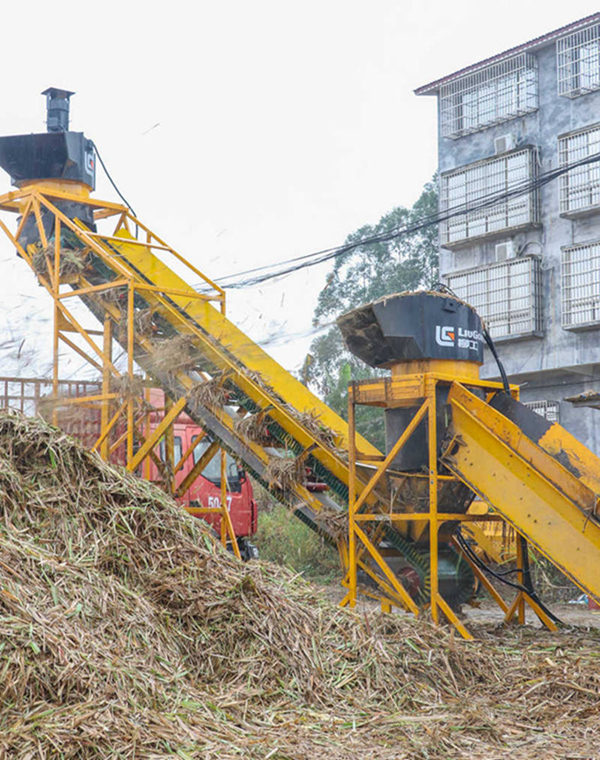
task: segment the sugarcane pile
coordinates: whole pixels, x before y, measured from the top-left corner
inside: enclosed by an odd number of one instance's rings
[[[238,563],[214,542],[202,522],[188,517],[163,492],[119,469],[113,468],[43,421],[4,411],[0,423],[0,758],[323,758],[456,758],[593,757],[600,743],[600,636],[583,630],[551,635],[529,630],[513,633],[479,630],[476,645],[456,639],[453,633],[404,616],[365,615],[337,608],[301,578],[266,563]]]

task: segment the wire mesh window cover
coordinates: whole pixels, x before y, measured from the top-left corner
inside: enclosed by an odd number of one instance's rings
[[[506,197],[490,206],[489,201],[511,191],[516,191],[534,179],[536,174],[535,150],[526,149],[496,158],[484,160],[445,174],[441,176],[440,209],[442,215],[459,212],[463,209],[471,209],[463,213],[458,213],[440,224],[441,245],[450,245],[496,232],[537,222],[537,194],[535,190]]]
[[[540,400],[523,402],[525,406],[538,414],[548,421],[551,422],[559,422],[559,415],[560,405],[558,401]]]
[[[592,244],[579,245],[563,249],[562,254],[562,326],[567,329],[581,326],[600,324],[600,241]]]
[[[563,38],[558,40],[556,44],[557,60],[557,76],[558,94],[566,97],[573,98],[591,92],[600,88],[600,25],[593,25]]]
[[[541,273],[538,257],[523,257],[481,268],[453,273],[446,276],[447,284],[456,295],[474,307],[485,322],[491,336],[495,338],[508,338],[541,333]]]
[[[560,177],[560,213],[572,213],[589,209],[600,205],[600,161],[576,167]],[[595,155],[600,159],[600,125],[558,139],[560,166],[566,166]]]
[[[440,87],[440,115],[442,136],[454,139],[536,110],[538,106],[537,61],[532,55],[521,54],[460,78]]]

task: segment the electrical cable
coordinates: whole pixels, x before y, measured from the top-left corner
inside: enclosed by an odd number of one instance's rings
[[[418,232],[458,216],[463,216],[495,205],[503,201],[533,192],[576,168],[600,161],[600,152],[575,162],[541,174],[534,179],[515,183],[510,190],[492,193],[481,197],[477,203],[469,206],[463,204],[421,219],[415,224],[364,238],[354,242],[322,250],[263,266],[216,278],[216,282],[230,288],[239,288],[252,286],[309,267],[317,265],[350,252],[364,245],[385,242]],[[241,279],[237,282],[227,282],[251,274],[257,274],[254,278]],[[285,267],[276,271],[270,271],[276,267]]]
[[[496,350],[495,345],[486,327],[482,331],[482,335],[496,362],[502,381],[505,392],[510,395],[510,384],[504,367],[500,359]]]
[[[523,558],[527,557],[527,572],[530,588],[524,585],[507,580],[502,574],[496,572],[483,562],[473,550],[462,534],[460,525],[457,526],[454,532],[454,536],[460,548],[479,569],[485,572],[504,584],[510,587],[527,594],[540,608],[546,615],[556,623],[563,625],[565,624],[542,602],[533,588],[530,575],[528,559],[528,555],[526,552]],[[523,572],[525,580],[525,567]]]
[[[92,145],[100,163],[109,181],[119,197],[130,210],[134,217],[138,217],[132,207],[121,192],[109,172],[103,160],[99,150],[97,146],[92,139]]]
[[[487,329],[484,324],[482,331],[482,335],[496,362],[503,384],[504,391],[510,395],[510,386],[506,372],[497,352],[495,345]],[[460,298],[449,286],[442,282],[438,282],[434,284],[433,288],[439,292],[446,293],[459,300],[462,300]]]
[[[520,544],[523,561],[523,565],[522,572],[524,584],[521,588],[527,592],[531,598],[539,604],[549,616],[553,616],[550,611],[544,608],[535,591],[531,576],[527,544],[527,540],[522,536],[518,534],[517,539]],[[502,379],[505,394],[510,395],[510,386],[506,372],[496,350],[495,345],[486,327],[483,328],[482,334],[495,360]],[[518,584],[510,583],[504,576],[517,571],[507,571],[503,573],[495,573],[489,570],[497,579],[516,588]],[[443,283],[437,283],[436,286],[441,292],[446,292],[455,297],[457,297],[455,293],[448,286]],[[466,548],[468,545],[461,532],[459,524],[457,537],[459,541],[463,541]],[[469,551],[475,556],[474,552],[468,547]],[[554,621],[558,621],[557,617]]]
[[[503,200],[527,194],[545,185],[576,167],[600,161],[600,153],[556,170],[539,175],[535,180],[515,184],[511,190],[482,197],[479,203],[470,207],[463,205],[450,210],[445,214],[437,214],[425,217],[414,225],[362,239],[353,243],[338,246],[285,260],[274,264],[258,267],[216,279],[218,283],[245,275],[265,272],[267,273],[249,280],[230,284],[226,287],[237,288],[256,284],[325,262],[363,246],[379,242],[385,242],[417,232],[444,221],[495,205]],[[508,580],[504,577],[519,570],[507,571],[503,573],[495,572],[481,561],[465,540],[458,525],[455,532],[457,542],[466,555],[481,569],[496,578],[504,584],[528,594],[552,620],[558,623],[562,622],[542,603],[534,589],[532,584],[527,551],[523,553],[524,561],[523,574],[525,586]],[[108,180],[119,197],[135,217],[136,213],[116,184],[107,167],[96,144],[92,140],[92,145]],[[510,392],[507,376],[488,331],[484,329],[482,334],[496,361],[502,378],[505,391]],[[273,268],[292,264],[296,266],[274,272],[268,272]],[[527,541],[519,536],[527,548]]]

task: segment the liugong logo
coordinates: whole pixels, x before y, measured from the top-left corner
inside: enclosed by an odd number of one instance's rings
[[[451,326],[444,326],[436,325],[436,343],[441,346],[445,346],[446,347],[455,345],[455,328]]]
[[[482,334],[476,330],[469,330],[461,327],[445,326],[436,325],[436,343],[443,347],[452,347],[456,345],[460,348],[464,348],[474,351],[479,351],[479,344],[484,341]]]

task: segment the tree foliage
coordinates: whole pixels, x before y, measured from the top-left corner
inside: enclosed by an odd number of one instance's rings
[[[340,315],[363,304],[392,293],[431,287],[438,279],[437,225],[432,225],[424,229],[386,241],[363,244],[337,258],[318,299],[313,323],[333,322]],[[349,381],[376,375],[376,371],[367,366],[347,351],[338,328],[334,323],[328,331],[313,340],[305,366],[305,377],[338,413],[346,418],[347,388]],[[437,213],[437,184],[435,178],[423,187],[422,194],[411,208],[398,207],[382,217],[376,225],[366,225],[349,235],[344,243],[352,244],[358,241],[412,226]],[[378,445],[383,447],[383,426],[380,413],[374,408],[358,407],[357,412],[357,426],[361,433]]]

